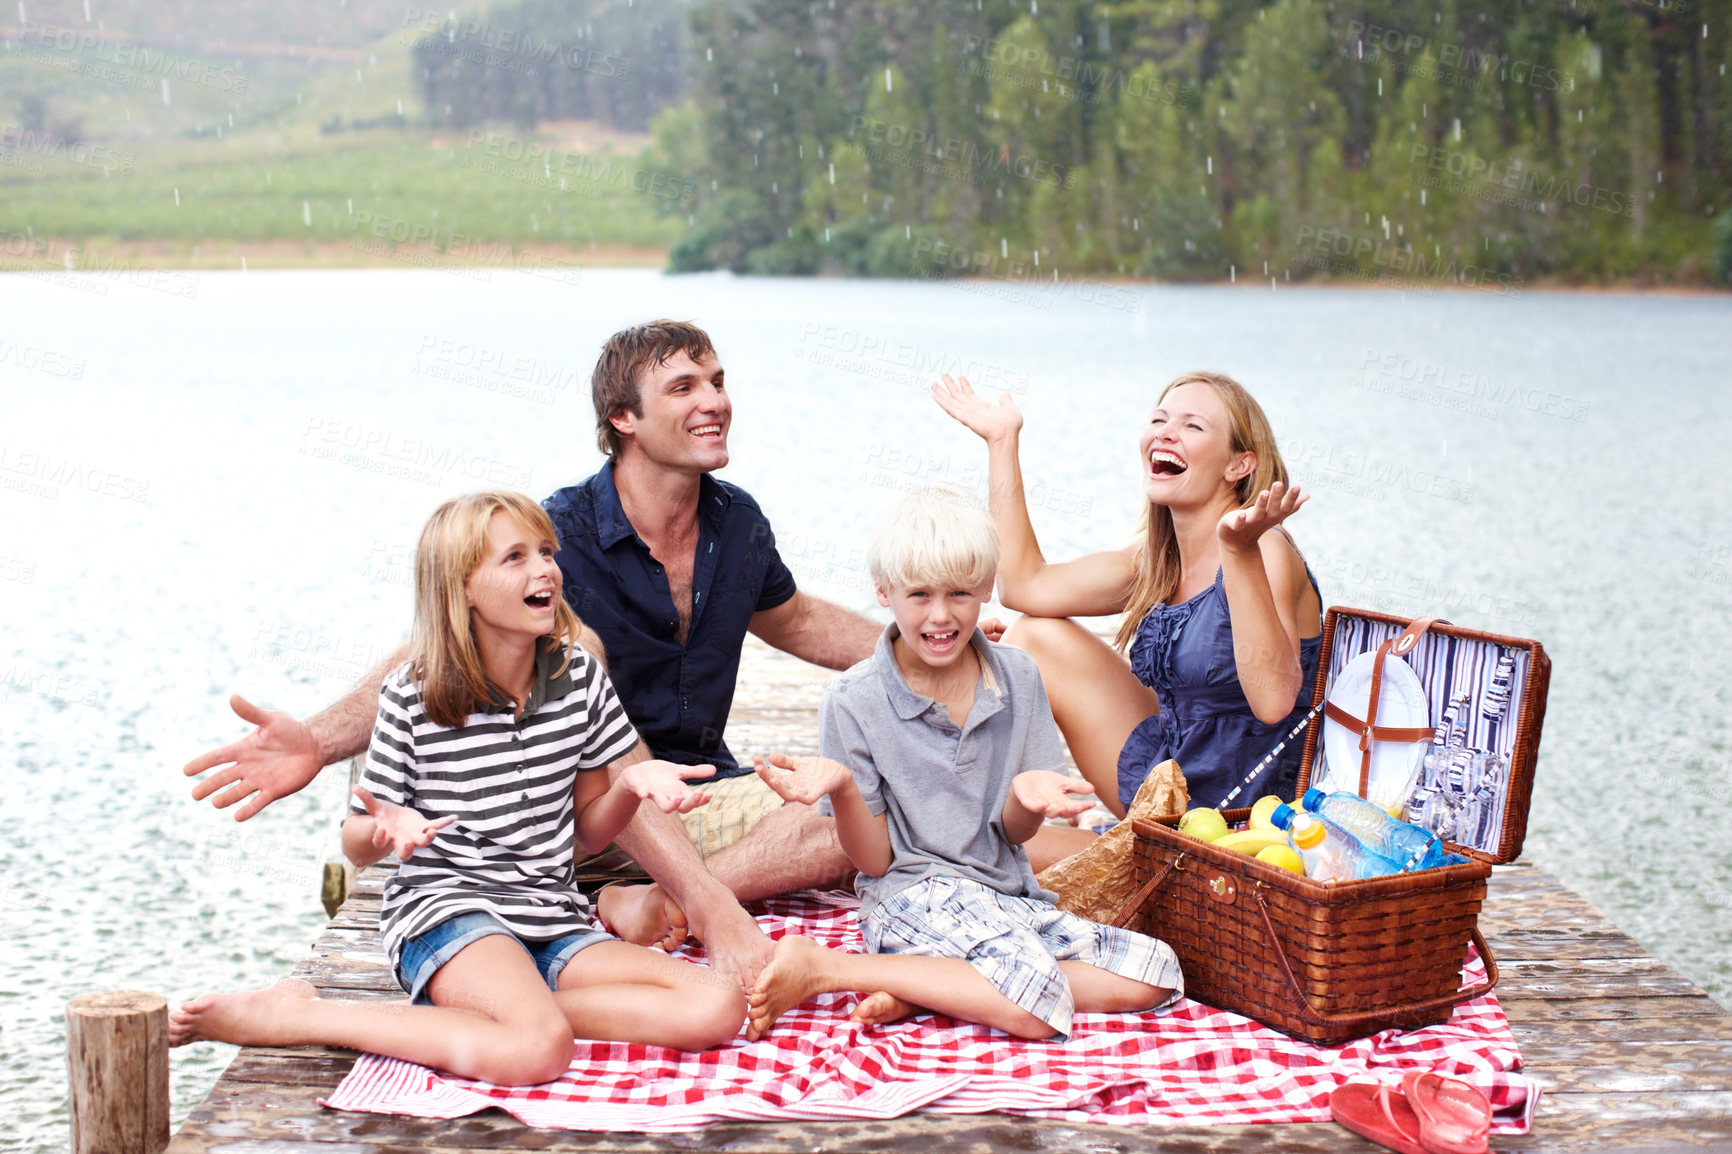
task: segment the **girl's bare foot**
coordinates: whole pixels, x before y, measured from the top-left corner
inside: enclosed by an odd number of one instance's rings
[[[878,991],[861,1000],[850,1015],[850,1020],[872,1026],[883,1025],[901,1020],[919,1012],[919,1008],[885,991]]]
[[[678,948],[688,935],[688,923],[685,913],[659,885],[654,883],[646,885],[615,885],[605,887],[597,897],[597,913],[623,941],[646,947],[659,945],[670,952]]]
[[[747,1037],[750,1042],[760,1039],[784,1013],[816,995],[830,990],[827,964],[832,952],[814,939],[791,935],[779,939],[769,962],[760,973],[748,1000]]]
[[[200,1041],[213,1041],[255,1046],[294,1045],[301,1042],[297,1004],[317,999],[316,989],[303,980],[291,978],[264,989],[230,994],[206,994],[171,1011],[169,1017],[169,1044],[179,1046]]]

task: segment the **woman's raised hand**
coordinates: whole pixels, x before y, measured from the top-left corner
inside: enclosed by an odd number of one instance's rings
[[[1257,548],[1257,543],[1264,533],[1282,523],[1310,498],[1296,485],[1289,489],[1277,480],[1268,489],[1261,491],[1252,507],[1229,511],[1218,524],[1217,535],[1222,549],[1248,551]]]
[[[933,397],[945,412],[990,443],[1012,436],[1022,427],[1023,417],[1008,393],[1002,394],[996,406],[977,395],[966,377],[955,379],[946,374],[932,386]]]

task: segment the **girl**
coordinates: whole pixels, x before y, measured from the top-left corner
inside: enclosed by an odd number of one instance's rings
[[[1315,580],[1285,530],[1270,532],[1309,499],[1290,485],[1269,423],[1254,399],[1234,380],[1219,374],[1192,371],[1168,384],[1138,441],[1146,500],[1139,540],[1133,546],[1056,564],[1044,560],[1028,517],[1017,453],[1022,417],[1007,393],[993,406],[977,396],[965,378],[933,385],[936,402],[988,444],[991,510],[1004,546],[997,587],[1002,604],[1025,614],[1004,637],[1034,655],[1050,695],[1053,711],[1079,769],[1120,817],[1151,767],[1171,757],[1183,768],[1193,805],[1217,805],[1308,710],[1320,641],[1321,604]],[[1302,743],[1292,742],[1247,793],[1293,795]],[[1128,662],[1068,617],[1125,614],[1115,643]]]
[[[577,643],[579,622],[563,600],[554,529],[542,508],[521,494],[495,490],[452,499],[436,510],[422,533],[416,556],[416,615],[409,662],[385,682],[363,779],[342,834],[345,854],[360,867],[394,854],[404,863],[386,886],[380,916],[385,945],[411,1005],[326,1002],[295,978],[266,990],[199,997],[170,1015],[171,1044],[210,1040],[245,1045],[324,1044],[380,1053],[500,1085],[553,1081],[569,1067],[576,1036],[696,1050],[724,1045],[736,1034],[746,1014],[742,992],[709,971],[612,938],[600,929],[575,881],[574,850],[605,847],[647,797],[667,812],[686,812],[709,799],[680,780],[714,772],[649,760],[621,769],[610,787],[605,769],[638,742],[604,671]]]

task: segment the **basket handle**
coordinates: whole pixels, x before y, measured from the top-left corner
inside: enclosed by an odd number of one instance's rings
[[[1140,887],[1136,892],[1113,916],[1107,924],[1117,928],[1123,928],[1141,907],[1146,900],[1166,879],[1177,866],[1183,855],[1168,864]]]
[[[1496,962],[1477,926],[1470,931],[1470,939],[1487,970],[1486,980],[1481,984],[1415,1003],[1369,1011],[1320,1012],[1313,1008],[1294,975],[1261,893],[1263,883],[1259,882],[1253,892],[1270,942],[1295,998],[1300,1014],[1314,1023],[1353,1026],[1366,1024],[1395,1015],[1424,1012],[1456,1004],[1482,996],[1495,987],[1499,979]]]

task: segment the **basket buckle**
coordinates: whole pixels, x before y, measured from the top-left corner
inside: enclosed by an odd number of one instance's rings
[[[1223,873],[1217,873],[1207,881],[1206,886],[1207,892],[1216,900],[1228,905],[1234,904],[1237,896],[1237,886],[1235,880]]]

